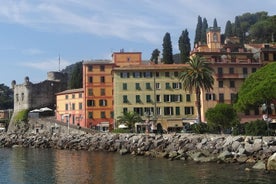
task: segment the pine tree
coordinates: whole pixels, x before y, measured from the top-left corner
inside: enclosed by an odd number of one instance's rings
[[[166,64],[172,64],[174,63],[173,58],[172,46],[170,34],[167,32],[164,37],[163,40],[163,45],[162,43],[163,49],[163,62]]]
[[[184,63],[188,61],[190,53],[191,47],[190,41],[189,34],[186,28],[182,33],[180,37],[179,38],[178,44],[180,52],[180,63]]]
[[[208,24],[206,18],[204,18],[202,23],[201,38],[201,40],[200,38],[201,43],[207,43],[206,32],[206,31],[208,28]]]
[[[153,50],[150,60],[151,61],[152,61],[156,64],[158,64],[158,60],[160,53],[161,52],[157,49],[156,49],[154,50]]]
[[[215,17],[213,24],[213,28],[217,28],[218,27],[216,18]]]
[[[202,19],[199,15],[198,17],[198,20],[196,28],[195,36],[194,45],[198,44],[201,40],[202,25]]]
[[[225,27],[225,36],[226,38],[229,37],[233,36],[232,29],[232,25],[230,21],[228,20]]]

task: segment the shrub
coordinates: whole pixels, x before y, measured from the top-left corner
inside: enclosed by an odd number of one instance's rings
[[[21,122],[27,122],[28,118],[28,112],[30,112],[26,109],[24,110],[22,110],[18,112],[15,116],[14,121],[17,125],[18,124]]]
[[[248,123],[245,124],[245,134],[247,135],[258,136],[267,135],[267,125],[265,121],[261,120],[255,120],[257,121],[252,121]]]
[[[192,132],[195,133],[199,134],[208,133],[209,131],[209,126],[205,123],[196,123],[192,125],[191,126]]]
[[[115,129],[111,132],[114,133],[131,133],[130,129],[126,129],[118,128],[116,129]]]

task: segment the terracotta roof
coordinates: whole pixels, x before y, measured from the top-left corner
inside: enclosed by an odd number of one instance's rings
[[[55,94],[57,95],[68,94],[77,93],[84,92],[84,89],[83,88],[80,88],[76,89],[72,89],[66,90]]]

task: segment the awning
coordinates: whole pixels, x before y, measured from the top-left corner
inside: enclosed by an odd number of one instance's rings
[[[124,129],[122,128],[127,128],[129,127],[123,124],[121,124],[117,127],[120,128]]]
[[[109,127],[109,122],[102,122],[98,124],[95,126],[104,127]]]

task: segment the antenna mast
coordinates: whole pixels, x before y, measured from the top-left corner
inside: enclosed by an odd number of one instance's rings
[[[60,73],[60,53],[59,55],[59,60],[58,58],[59,64],[59,70],[58,70]]]

